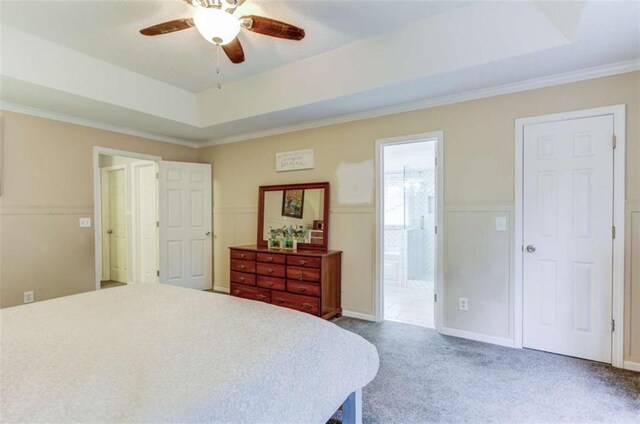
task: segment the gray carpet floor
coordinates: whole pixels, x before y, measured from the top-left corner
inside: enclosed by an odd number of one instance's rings
[[[380,355],[381,365],[377,376],[363,391],[364,404],[363,413],[365,423],[590,423],[595,422],[640,424],[640,373],[621,370],[603,364],[526,349],[518,350],[441,335],[430,329],[392,322],[376,323],[347,318],[340,318],[333,321],[339,326],[361,335],[376,346]]]

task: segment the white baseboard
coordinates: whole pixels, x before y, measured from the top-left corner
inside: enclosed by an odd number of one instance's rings
[[[217,285],[214,285],[213,288],[214,291],[217,291],[226,293],[230,293],[230,289],[231,288]]]
[[[624,366],[623,364],[624,369],[640,372],[640,362],[624,361]]]
[[[438,330],[440,334],[462,338],[498,345],[512,348],[516,348],[512,339],[482,334],[468,331],[444,327],[442,327]]]
[[[374,321],[375,322],[376,320],[374,315],[358,312],[346,310],[343,310],[342,315],[346,317],[356,318],[358,319],[370,321]]]

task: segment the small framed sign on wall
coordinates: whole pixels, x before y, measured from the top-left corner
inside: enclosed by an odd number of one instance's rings
[[[286,152],[276,153],[276,172],[295,171],[293,170],[314,169],[314,149],[305,149],[307,150],[302,150]]]

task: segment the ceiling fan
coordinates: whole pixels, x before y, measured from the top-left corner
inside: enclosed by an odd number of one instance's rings
[[[193,17],[173,20],[142,29],[140,33],[147,36],[155,36],[196,27],[200,33],[208,42],[220,46],[233,63],[242,63],[245,59],[243,48],[237,36],[242,28],[252,32],[279,38],[294,40],[304,39],[305,31],[299,27],[265,17],[252,15],[242,16],[238,18],[233,15],[237,8],[243,4],[245,0],[182,0],[197,9]]]

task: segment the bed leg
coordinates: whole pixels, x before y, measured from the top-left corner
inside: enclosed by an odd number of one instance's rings
[[[342,424],[362,424],[362,389],[358,389],[349,395],[345,401],[342,406]]]

